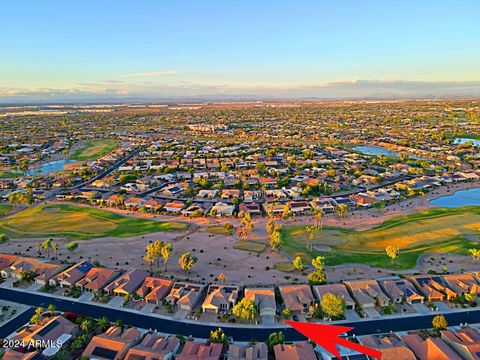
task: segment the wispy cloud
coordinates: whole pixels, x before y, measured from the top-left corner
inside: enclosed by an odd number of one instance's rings
[[[295,85],[282,87],[266,86],[253,86],[245,87],[225,85],[205,85],[190,83],[183,83],[171,85],[154,82],[133,83],[104,81],[96,83],[80,83],[76,87],[59,89],[51,88],[14,88],[0,87],[0,102],[27,101],[77,101],[86,99],[103,100],[101,99],[118,100],[130,98],[135,99],[158,100],[176,97],[227,98],[232,97],[241,98],[272,99],[343,99],[366,98],[386,99],[415,98],[480,97],[480,81],[416,81],[394,80],[341,80],[343,81],[305,85]]]
[[[178,71],[155,71],[151,72],[141,72],[131,73],[120,75],[123,77],[155,77],[170,76],[174,76],[178,75]]]

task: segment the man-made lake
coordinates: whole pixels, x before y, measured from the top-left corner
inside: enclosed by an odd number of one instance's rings
[[[478,139],[474,139],[458,137],[454,139],[454,144],[463,144],[468,142],[472,142],[474,146],[480,146],[480,140]]]
[[[473,206],[480,206],[480,188],[458,191],[454,194],[438,198],[430,202],[431,204],[442,207],[449,207],[454,208],[452,207]]]
[[[363,153],[369,155],[379,155],[379,154],[387,156],[397,157],[400,155],[395,151],[389,150],[385,148],[376,146],[358,146],[353,148],[355,150]]]
[[[64,165],[76,162],[76,160],[66,159],[62,160],[59,160],[48,162],[42,165],[40,168],[30,169],[25,173],[28,175],[43,175],[60,171],[64,171]]]

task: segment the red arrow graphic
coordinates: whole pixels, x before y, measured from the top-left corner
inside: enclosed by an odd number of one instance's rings
[[[305,336],[335,356],[339,359],[341,358],[337,345],[343,346],[377,359],[381,358],[382,354],[381,352],[353,342],[349,341],[344,338],[340,337],[340,335],[354,329],[351,327],[331,325],[306,323],[302,322],[286,321],[286,323]]]

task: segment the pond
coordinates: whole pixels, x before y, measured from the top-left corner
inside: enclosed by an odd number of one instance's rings
[[[454,144],[463,144],[468,142],[472,142],[474,146],[480,146],[480,140],[478,139],[465,138],[461,137],[458,137],[454,139]]]
[[[40,168],[30,169],[25,173],[28,175],[43,175],[60,171],[64,171],[64,165],[76,162],[76,160],[66,159],[62,160],[59,160],[48,162],[42,165]]]
[[[471,189],[458,191],[451,195],[441,197],[434,200],[430,201],[431,204],[442,207],[450,207],[450,208],[466,206],[480,206],[480,188]]]
[[[385,148],[376,146],[358,146],[353,148],[355,150],[363,153],[369,155],[379,155],[379,154],[387,156],[397,157],[400,155],[395,151],[389,150]]]

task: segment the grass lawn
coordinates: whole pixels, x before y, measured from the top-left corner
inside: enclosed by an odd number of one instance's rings
[[[74,160],[84,161],[87,160],[94,160],[99,158],[105,155],[110,152],[116,148],[115,142],[111,140],[94,140],[90,141],[87,141],[83,147],[78,149],[74,152],[70,158]]]
[[[0,179],[13,178],[17,177],[21,175],[20,173],[17,173],[9,171],[0,171]]]
[[[209,226],[207,229],[208,232],[212,234],[230,235],[231,235],[231,231],[230,231],[226,229],[222,226]]]
[[[9,204],[0,204],[0,215],[3,215],[7,213],[12,210],[13,206]]]
[[[252,252],[261,253],[266,249],[266,245],[263,243],[254,241],[244,240],[239,240],[239,241],[235,243],[234,248],[238,250],[242,250]]]
[[[44,205],[28,209],[4,219],[0,220],[0,232],[4,232],[10,237],[47,237],[62,236],[83,239],[88,239],[107,236],[118,237],[128,237],[147,233],[163,231],[181,231],[187,228],[186,224],[175,222],[159,222],[150,220],[127,217],[108,211],[92,208],[69,205],[56,204],[54,205]]]
[[[285,227],[282,231],[285,250],[292,256],[300,255],[308,261],[319,254],[326,257],[328,266],[349,263],[360,263],[394,269],[405,269],[414,267],[419,255],[427,252],[468,254],[468,249],[480,246],[478,242],[469,240],[469,236],[480,236],[480,207],[464,207],[462,208],[437,208],[413,214],[392,218],[373,228],[363,231],[348,230],[337,228],[325,227],[316,234],[313,252],[306,248],[306,237],[305,226],[297,226]],[[394,245],[400,248],[400,255],[393,266],[384,249],[388,245]]]
[[[280,262],[275,264],[274,268],[279,271],[289,273],[296,271],[296,269],[291,262]]]

